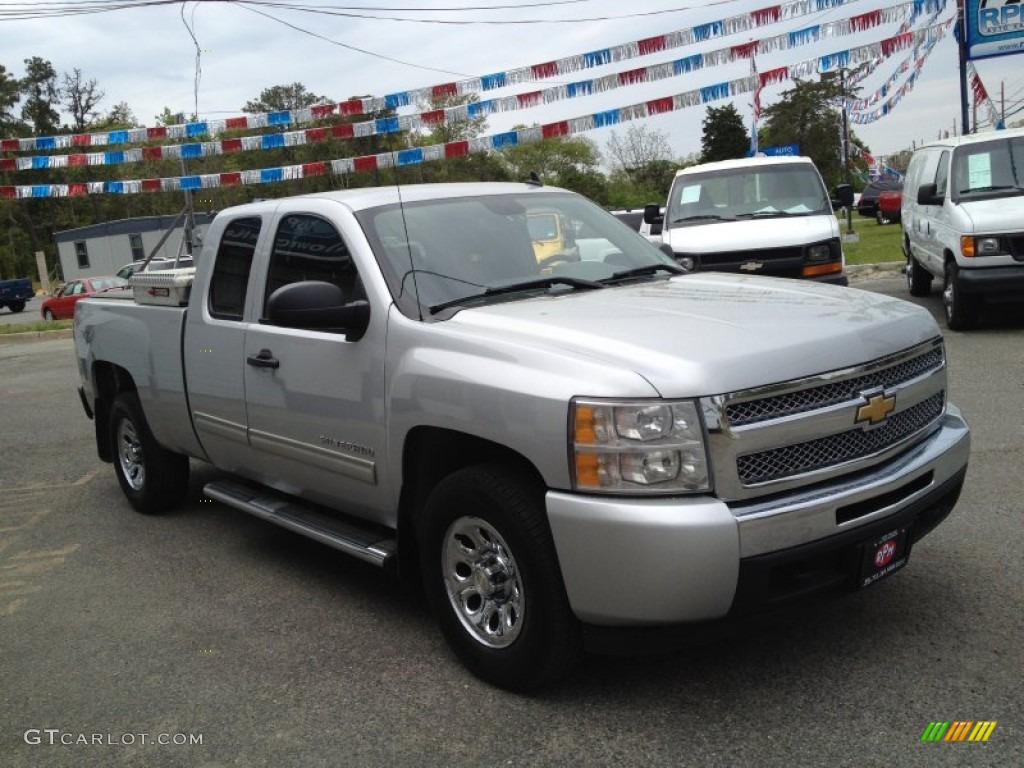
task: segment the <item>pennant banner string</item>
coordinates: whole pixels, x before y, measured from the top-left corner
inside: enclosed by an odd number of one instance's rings
[[[42,151],[89,146],[107,146],[167,139],[183,140],[214,135],[227,131],[304,124],[336,114],[345,116],[373,114],[443,97],[482,92],[522,83],[544,80],[736,34],[854,3],[860,0],[793,0],[686,29],[551,61],[473,78],[379,96],[356,99],[298,109],[145,128],[136,128],[102,132],[0,140],[0,150],[9,152]],[[842,20],[817,24],[762,40],[754,50],[742,51],[750,43],[702,55],[707,64],[723,63],[723,51],[737,49],[732,56],[747,58],[753,54],[786,49],[832,37],[851,34],[904,17],[908,12],[915,14],[928,10],[942,11],[947,0],[912,0]]]
[[[360,122],[227,139],[68,155],[56,154],[0,159],[0,171],[22,171],[84,166],[110,165],[167,159],[208,157],[242,151],[266,150],[305,145],[333,138],[348,139],[428,129],[440,124],[455,124],[492,114],[528,109],[541,105],[685,75],[708,67],[752,57],[754,53],[772,47],[763,41],[755,40],[748,43],[636,69],[614,73],[597,79],[581,81],[520,94],[407,115],[386,117]],[[786,67],[787,77],[801,77],[842,66],[848,61],[848,52],[842,51]],[[890,48],[910,32],[880,41],[881,51]],[[770,70],[764,85],[781,81],[778,70]],[[801,39],[787,47],[798,47],[807,43]]]
[[[328,174],[342,175],[391,167],[399,167],[481,152],[505,149],[546,139],[578,134],[660,114],[690,108],[752,92],[765,83],[796,75],[795,70],[808,65],[804,64],[782,67],[674,95],[543,125],[425,147],[414,147],[386,153],[281,167],[175,177],[62,184],[0,186],[0,198],[15,199],[75,196],[93,194],[132,194],[151,191],[197,190],[239,185],[259,184]],[[910,35],[863,46],[821,58],[838,57],[855,64],[894,54],[914,45],[919,38],[934,34],[934,30],[924,29]],[[809,73],[821,60],[810,61]]]

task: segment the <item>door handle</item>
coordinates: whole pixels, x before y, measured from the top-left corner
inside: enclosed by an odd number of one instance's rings
[[[256,355],[251,355],[247,357],[247,364],[257,367],[275,369],[279,368],[280,362],[272,354],[269,349],[263,349]]]

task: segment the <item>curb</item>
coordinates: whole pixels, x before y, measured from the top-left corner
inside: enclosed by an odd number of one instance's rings
[[[39,331],[8,334],[0,334],[0,345],[24,343],[29,343],[37,341],[73,338],[73,329],[69,328],[50,331]]]

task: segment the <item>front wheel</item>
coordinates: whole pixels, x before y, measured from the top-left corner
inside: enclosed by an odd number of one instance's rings
[[[977,297],[964,294],[957,283],[957,270],[954,264],[950,263],[946,265],[943,298],[946,319],[948,327],[953,330],[969,330],[976,325],[979,311],[979,303]]]
[[[158,444],[150,431],[137,396],[134,392],[126,392],[115,398],[110,413],[110,432],[113,451],[115,473],[125,495],[136,510],[146,514],[158,513],[174,506],[184,498],[188,488],[189,464],[188,457],[166,450]]]
[[[419,536],[420,558],[425,588],[441,630],[452,650],[469,670],[485,681],[512,690],[530,690],[552,683],[571,670],[581,653],[580,628],[570,609],[543,507],[543,490],[525,476],[494,466],[479,466],[459,470],[442,481],[431,494],[425,508]]]
[[[49,321],[55,320],[55,315],[50,309],[46,309],[43,313],[44,320]]]
[[[12,301],[8,305],[12,313],[19,313],[24,310],[26,305],[24,301]]]

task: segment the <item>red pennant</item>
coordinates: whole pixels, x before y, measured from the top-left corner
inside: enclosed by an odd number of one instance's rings
[[[302,165],[303,173],[304,176],[315,176],[324,175],[326,170],[326,164],[322,161],[318,161],[316,162],[306,163]]]
[[[469,145],[468,141],[456,141],[454,142],[449,142],[445,144],[445,158],[467,156],[469,151]]]
[[[568,120],[555,123],[547,124],[542,126],[542,136],[545,138],[551,138],[570,134]]]
[[[241,172],[226,172],[220,174],[220,182],[222,186],[232,186],[241,184]]]
[[[353,161],[354,170],[357,172],[369,172],[377,169],[377,160],[376,156],[362,156],[360,157],[356,157]]]

